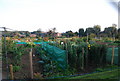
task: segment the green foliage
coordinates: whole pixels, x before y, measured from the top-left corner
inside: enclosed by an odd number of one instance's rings
[[[70,31],[67,31],[61,35],[68,37],[72,37],[76,35],[77,34],[73,33],[70,29]]]
[[[118,43],[111,43],[107,45],[118,46]]]
[[[111,37],[116,36],[117,32],[117,28],[113,26],[107,28],[105,28],[104,32],[106,33],[108,37]]]
[[[34,78],[37,79],[45,79],[43,78],[41,73],[34,73]]]
[[[105,66],[104,69],[109,68],[117,68],[119,66],[115,65],[109,65],[109,64]]]
[[[104,72],[102,71],[112,70],[113,68],[113,70],[118,68],[118,66],[116,65],[109,65],[109,64],[105,66],[100,68],[96,68],[95,71]]]
[[[77,43],[84,42],[83,38],[76,38],[76,41]]]
[[[89,50],[88,58],[89,60],[89,64],[93,63],[94,65],[98,66],[102,66],[106,64],[106,59],[107,47],[104,45],[95,44],[91,46]]]
[[[82,37],[83,41],[86,42],[87,41],[87,37]],[[88,37],[88,42],[90,39],[90,37]]]
[[[35,42],[40,42],[44,40],[40,37],[39,37],[34,40],[32,41]]]
[[[114,41],[114,43],[120,43],[120,41]]]
[[[35,48],[36,52],[37,55],[38,53],[38,55],[42,61],[44,61],[43,67],[44,71],[43,75],[44,74],[46,76],[51,76],[55,73],[61,71],[61,69],[56,61],[52,61],[54,60],[49,56],[50,55],[46,53],[49,53],[45,50],[42,50],[44,49],[40,46],[36,46]]]
[[[101,68],[98,68],[94,71],[99,71],[100,72],[105,71]]]
[[[112,42],[111,39],[112,38],[106,37],[103,38],[104,42]]]
[[[15,65],[20,64],[21,60],[21,56],[24,54],[25,50],[24,46],[15,46],[17,47],[13,47],[12,50],[13,50],[11,54],[12,54],[14,62],[12,63]]]
[[[11,63],[14,65],[20,65],[21,60],[21,56],[25,53],[26,48],[22,45],[18,46],[15,44],[17,43],[11,40],[6,40],[6,50],[4,49],[4,45],[5,46],[3,42],[3,59],[5,55],[5,50],[6,52],[7,50],[7,52],[10,57],[7,59],[11,59],[11,61],[8,62]],[[12,56],[12,59],[11,58]]]
[[[80,38],[82,39],[77,39],[65,40],[63,45],[57,44],[59,43],[51,44],[60,48],[62,47],[62,49],[66,50],[68,55],[68,63],[71,69],[75,69],[80,70],[83,65],[86,66],[87,66],[87,62],[88,64],[92,64],[96,66],[96,67],[100,66],[104,66],[106,63],[106,55],[107,49],[106,45],[100,45],[95,43],[94,41],[90,40],[88,43],[84,42],[83,41],[85,37]],[[83,52],[82,50],[84,47],[84,55],[83,57]]]
[[[18,72],[21,68],[21,66],[13,66],[13,72]]]
[[[106,71],[100,72],[91,74],[83,75],[84,76],[79,76],[67,78],[68,79],[82,79],[84,81],[85,80],[86,81],[86,79],[89,80],[95,81],[93,80],[97,81],[96,80],[98,81],[98,79],[101,81],[102,80],[103,81],[107,81],[105,80],[110,81],[115,81],[119,79],[119,75],[120,71],[119,69],[114,69],[116,70]]]
[[[26,46],[32,48],[36,46],[33,42],[27,42]]]
[[[81,28],[79,30],[79,37],[83,37],[85,35],[84,30],[85,29]]]

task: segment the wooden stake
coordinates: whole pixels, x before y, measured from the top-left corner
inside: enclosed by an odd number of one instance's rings
[[[29,54],[30,64],[30,71],[31,79],[33,79],[33,69],[32,56],[32,47]]]
[[[114,62],[114,47],[112,47],[112,57],[111,64],[115,63]]]
[[[82,65],[81,69],[84,69],[84,48],[82,48]]]
[[[13,72],[13,68],[12,64],[9,65],[10,69],[10,79],[13,80],[14,79]]]
[[[86,64],[85,64],[87,68],[88,62],[88,46],[86,49],[86,57],[85,55],[86,60]]]
[[[68,66],[68,52],[67,43],[65,44],[66,46],[66,54],[67,64]]]

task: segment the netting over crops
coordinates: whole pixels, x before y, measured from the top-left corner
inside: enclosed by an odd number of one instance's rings
[[[107,51],[107,57],[106,55],[107,62],[110,62],[111,64],[112,56],[112,48],[108,48]],[[118,64],[118,48],[114,48],[114,64]]]
[[[52,46],[46,43],[42,42],[41,44],[42,48],[46,51],[48,56],[50,57],[52,61],[56,61],[59,66],[64,69],[66,68],[67,64],[66,55],[66,51],[64,50],[62,50],[54,46]]]
[[[56,61],[58,66],[61,67],[62,69],[65,69],[67,65],[66,52],[65,50],[60,49],[54,46],[51,46],[51,45],[47,44],[48,42],[34,42],[34,44],[40,44],[43,49],[43,50],[47,52],[47,57],[45,57],[46,60],[48,60],[48,59],[52,61]],[[17,44],[28,44],[26,42],[18,42]],[[44,58],[44,57],[43,58]]]

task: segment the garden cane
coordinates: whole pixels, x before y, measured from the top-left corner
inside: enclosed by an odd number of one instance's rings
[[[30,74],[32,80],[33,78],[33,68],[32,63],[33,65],[32,60],[32,49],[31,47],[29,55],[30,63]]]

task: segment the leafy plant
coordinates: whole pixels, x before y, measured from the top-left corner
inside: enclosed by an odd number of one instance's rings
[[[13,66],[13,72],[18,72],[21,68],[21,66]]]

